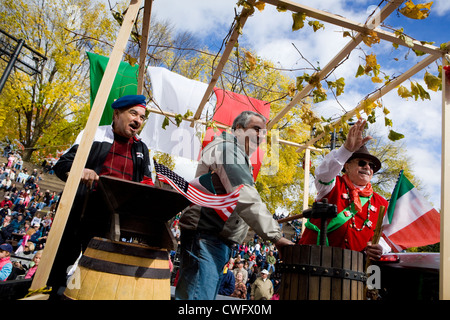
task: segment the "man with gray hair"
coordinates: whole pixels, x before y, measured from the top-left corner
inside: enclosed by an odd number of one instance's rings
[[[223,132],[204,148],[201,160],[197,168],[196,177],[211,173],[210,190],[217,194],[229,193],[242,185],[237,206],[231,214],[226,215],[213,209],[194,205],[187,208],[180,219],[181,235],[181,261],[179,278],[176,290],[176,299],[201,300],[214,300],[218,291],[224,265],[228,262],[231,252],[231,245],[243,243],[250,226],[259,236],[274,243],[278,248],[294,244],[283,237],[278,224],[263,202],[255,187],[252,172],[252,166],[249,158],[266,136],[266,120],[264,116],[251,111],[244,111],[235,118],[232,127],[232,133]]]

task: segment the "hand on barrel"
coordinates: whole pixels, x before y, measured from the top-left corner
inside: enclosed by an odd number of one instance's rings
[[[281,258],[281,251],[280,249],[285,246],[290,245],[296,245],[293,242],[283,237],[281,237],[276,243],[275,241],[275,245],[279,253],[279,254]]]
[[[383,251],[383,250],[380,244],[372,244],[372,242],[368,242],[367,244],[366,251],[367,257],[371,260],[377,261],[378,260],[381,258]]]

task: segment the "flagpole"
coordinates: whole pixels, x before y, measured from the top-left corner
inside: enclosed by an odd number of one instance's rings
[[[401,176],[403,175],[403,169],[401,169],[399,174],[398,177],[397,181],[391,194],[391,197],[387,208],[387,212],[386,214],[389,220],[389,223],[391,223],[392,215],[391,211],[393,211],[395,207],[395,203],[394,203],[391,201],[399,185]]]
[[[382,226],[385,210],[385,206],[380,206],[379,213],[377,221],[375,231],[374,229],[374,234],[372,238],[372,245],[374,245],[378,244],[381,236],[382,230]],[[366,261],[365,270],[366,274],[368,269],[371,264],[371,260],[367,257],[366,256]],[[366,284],[364,293],[365,292],[364,296],[367,297],[368,288]]]
[[[446,72],[442,72],[442,129],[441,174],[441,214],[440,237],[440,285],[439,294],[440,300],[450,300],[450,273],[450,217],[450,198],[446,194],[446,190],[450,190],[450,149],[448,146],[448,142],[450,139],[450,112],[448,112],[448,108],[450,108],[450,80],[447,76]],[[449,64],[450,60],[447,60],[450,56],[447,54],[442,57],[444,66]]]

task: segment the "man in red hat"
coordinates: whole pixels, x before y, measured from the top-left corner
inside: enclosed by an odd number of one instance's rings
[[[373,176],[381,167],[381,163],[378,158],[369,153],[365,145],[372,137],[363,137],[363,132],[367,121],[359,119],[350,129],[346,140],[343,146],[330,152],[316,170],[315,186],[318,192],[316,200],[320,201],[326,198],[330,204],[336,204],[338,216],[328,221],[327,238],[329,246],[344,248],[356,251],[365,252],[370,259],[378,261],[383,253],[383,247],[379,244],[374,245],[371,242],[378,217],[380,206],[388,207],[388,201],[373,191],[370,182]],[[317,244],[319,239],[320,219],[311,218],[305,225],[305,230],[299,244]],[[343,176],[338,174],[343,171]]]
[[[85,250],[91,238],[95,236],[104,237],[109,230],[110,218],[107,211],[100,207],[99,194],[95,191],[97,182],[102,175],[111,176],[127,180],[154,185],[151,178],[149,149],[136,134],[146,119],[146,108],[145,95],[126,95],[113,102],[111,106],[114,110],[112,124],[99,126],[96,131],[93,143],[82,175],[81,180],[58,250],[48,283],[56,291],[60,286],[64,287],[66,283],[67,268],[74,263],[80,254],[81,250]],[[61,180],[66,181],[71,168],[83,134],[83,130],[78,136],[74,144],[62,155],[53,168],[56,174]]]

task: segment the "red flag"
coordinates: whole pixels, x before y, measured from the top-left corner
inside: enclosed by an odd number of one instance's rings
[[[261,114],[268,119],[270,115],[270,104],[266,102],[235,93],[216,88],[214,90],[217,99],[214,116],[213,116],[212,120],[218,123],[230,126],[232,125],[233,121],[238,115],[244,111],[253,111]],[[256,180],[258,174],[263,160],[264,153],[259,147],[253,154],[250,159],[253,166],[253,172],[254,180]],[[208,143],[212,141],[215,135],[220,135],[223,129],[215,131],[210,127],[206,132],[202,145],[205,147]]]

